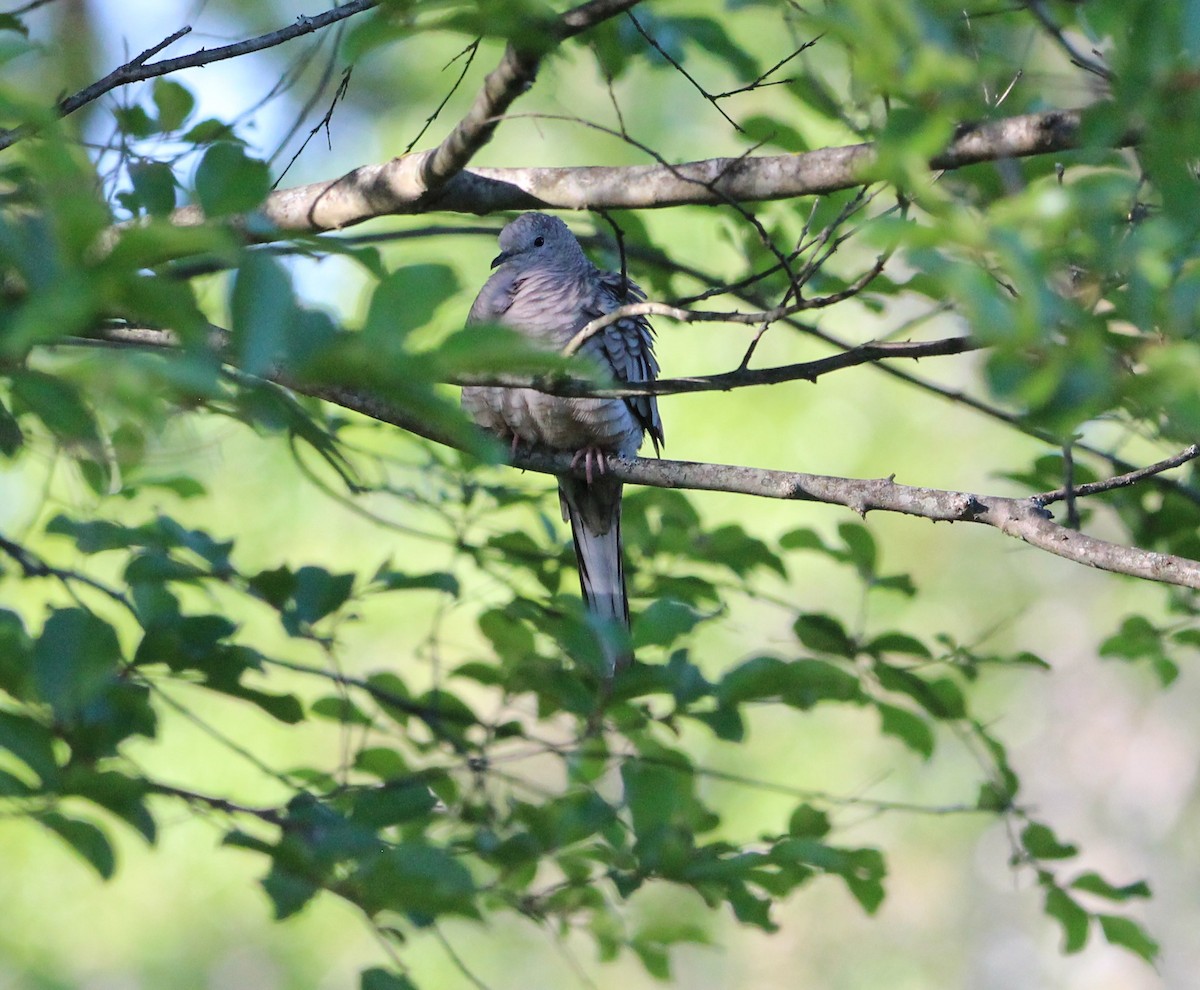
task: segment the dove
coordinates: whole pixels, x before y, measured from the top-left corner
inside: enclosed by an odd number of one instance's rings
[[[591,613],[630,629],[621,535],[622,484],[605,474],[605,455],[633,458],[648,432],[657,453],[665,436],[654,396],[619,398],[557,397],[526,388],[471,386],[462,390],[462,405],[476,423],[512,443],[514,451],[519,443],[575,453],[574,465],[583,460],[586,477],[559,476],[559,494],[564,520],[570,521],[583,599]],[[499,236],[500,253],[492,263],[493,273],[481,289],[469,313],[467,323],[508,325],[547,350],[561,351],[583,326],[623,305],[646,299],[644,292],[620,274],[595,267],[563,220],[531,211],[506,224]],[[579,349],[620,383],[653,382],[658,372],[651,327],[643,317],[623,317],[589,338]],[[632,663],[631,651],[611,651],[607,658],[608,676]]]

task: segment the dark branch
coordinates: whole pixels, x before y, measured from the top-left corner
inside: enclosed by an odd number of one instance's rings
[[[1074,486],[1070,486],[1033,496],[1033,501],[1043,506],[1074,497],[1084,497],[1131,486],[1165,471],[1173,469],[1200,457],[1200,445],[1193,444],[1177,454],[1148,466],[1100,481]]]
[[[152,62],[146,61],[192,29],[185,27],[84,89],[61,100],[56,109],[59,116],[65,117],[119,87],[185,69],[238,57],[275,46],[322,29],[347,18],[377,6],[381,0],[348,0],[348,2],[313,16],[301,16],[290,26],[250,39],[211,49],[204,48],[176,58]],[[0,151],[30,133],[29,128],[16,128],[0,134]]]

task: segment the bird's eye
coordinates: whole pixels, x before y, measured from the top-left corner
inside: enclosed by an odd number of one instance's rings
[[[535,247],[540,247],[544,245],[545,241],[544,237],[540,236],[535,239],[533,243]]]

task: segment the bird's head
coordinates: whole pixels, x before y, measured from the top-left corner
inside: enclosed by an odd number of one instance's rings
[[[506,225],[499,235],[500,254],[492,261],[491,268],[507,263],[522,268],[568,266],[585,259],[580,245],[565,223],[558,218],[542,213],[530,212],[521,215]]]

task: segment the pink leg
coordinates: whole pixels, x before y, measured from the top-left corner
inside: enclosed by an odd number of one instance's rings
[[[570,465],[574,470],[582,459],[584,466],[586,479],[589,485],[593,482],[593,470],[600,475],[605,475],[607,468],[606,461],[607,453],[597,446],[589,446],[579,449],[575,454]]]

